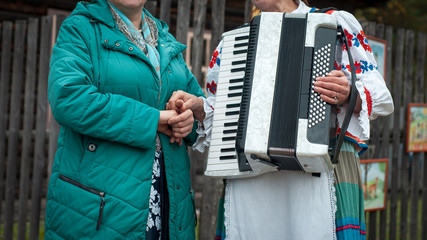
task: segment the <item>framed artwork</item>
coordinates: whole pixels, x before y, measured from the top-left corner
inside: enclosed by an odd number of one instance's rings
[[[385,209],[386,205],[387,183],[388,163],[388,159],[372,159],[368,160],[360,160],[361,165],[364,199],[364,205],[365,211],[373,211],[378,210]]]
[[[407,120],[406,145],[406,152],[427,152],[427,104],[423,103],[410,103],[408,106]]]
[[[385,79],[386,75],[386,61],[387,43],[385,40],[369,36],[366,36],[368,40],[368,42],[371,48],[376,61],[377,62],[378,70],[384,79]]]

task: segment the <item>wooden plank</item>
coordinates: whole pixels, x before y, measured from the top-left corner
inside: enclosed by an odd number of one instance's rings
[[[403,49],[403,44],[396,44],[395,53],[394,75],[393,97],[394,103],[393,133],[392,161],[391,165],[392,169],[391,184],[391,190],[390,213],[390,240],[397,240],[397,230],[396,232],[397,225],[398,191],[398,179],[399,167],[398,163],[399,159],[400,141],[401,134],[400,127],[400,120],[402,88],[403,57],[404,47]],[[396,42],[399,43],[403,43],[405,37],[404,33],[404,29],[397,29]]]
[[[160,3],[160,19],[164,21],[169,25],[170,25],[170,21],[171,15],[170,17],[171,7],[171,0],[161,0]]]
[[[374,121],[371,122],[371,126],[370,130],[371,130],[369,143],[370,141],[370,146],[368,146],[373,148],[373,153],[370,157],[369,155],[368,158],[379,158],[380,148],[380,141],[381,123],[380,125],[381,118],[379,118]],[[367,215],[369,218],[369,223],[367,231],[367,235],[369,239],[375,239],[377,234],[377,211],[372,211]],[[364,32],[369,36],[375,36],[376,27],[376,23],[374,22],[368,22],[365,28],[364,27]]]
[[[155,0],[150,0],[145,3],[144,8],[149,11],[152,15],[152,16],[157,17],[157,11],[156,13],[157,5],[157,1]]]
[[[392,57],[393,35],[393,29],[391,26],[387,26],[385,31],[386,31],[385,38],[387,42],[386,57],[386,74],[385,78],[386,84],[389,90],[391,90],[392,62]],[[390,135],[391,131],[390,124],[393,118],[392,114],[384,118],[383,124],[384,124],[383,128],[382,147],[382,158],[389,158],[389,170],[390,168],[391,158],[389,152],[390,148],[390,144],[392,140]],[[387,233],[387,227],[388,223],[387,221],[388,205],[385,210],[380,211],[380,220],[379,239],[386,239]],[[388,203],[391,195],[387,193],[386,203]],[[389,193],[389,187],[387,187],[387,192]],[[391,173],[389,171],[387,174]]]
[[[191,53],[191,59],[192,57],[191,65],[191,69],[193,74],[198,81],[200,86],[205,86],[204,79],[202,72],[203,54],[205,52],[204,43],[204,35],[206,12],[207,4],[207,0],[199,0],[194,2],[194,13],[195,11],[193,22],[193,32],[194,30],[193,39]]]
[[[49,106],[49,113],[50,125],[49,134],[48,155],[48,160],[47,173],[48,173],[46,181],[48,185],[51,176],[53,163],[55,154],[57,149],[57,141],[58,139],[60,126],[59,125],[54,118]],[[54,23],[55,23],[55,32],[51,34],[54,35],[54,41],[56,41],[57,36],[59,32],[60,27],[63,21],[65,20],[66,16],[62,15],[57,15]],[[51,43],[54,44],[54,42]]]
[[[426,84],[424,83],[425,77],[424,73],[425,69],[424,68],[426,60],[426,52],[427,34],[419,32],[418,35],[418,39],[416,59],[417,65],[416,69],[415,84],[417,87],[415,93],[415,102],[423,102],[425,97],[427,97],[426,88]],[[422,193],[421,200],[422,198],[421,223],[421,236],[423,240],[427,240],[427,173],[426,154],[420,153],[420,160],[424,156],[422,173],[423,175],[423,180],[421,188],[422,189]]]
[[[412,67],[414,37],[412,31],[406,31],[405,36],[406,34],[405,47],[404,63],[403,100],[403,107],[404,111],[400,114],[405,117],[402,119],[407,119],[407,104],[411,101],[413,80]],[[410,189],[409,176],[410,162],[408,154],[403,151],[402,160],[401,183],[402,181],[401,192],[401,222],[400,227],[401,231],[400,234],[402,239],[408,239],[408,225],[409,189]],[[403,137],[407,134],[403,127]],[[404,123],[401,124],[404,126]]]
[[[30,163],[31,155],[33,147],[32,142],[33,138],[32,133],[34,117],[34,112],[36,73],[37,52],[38,34],[38,26],[39,22],[38,19],[32,18],[28,20],[27,48],[25,68],[25,90],[24,105],[23,128],[23,137],[21,161],[19,196],[19,207],[18,230],[18,240],[22,240],[26,239],[27,206],[28,200]]]
[[[176,39],[176,40],[184,44],[187,44],[187,38],[190,21],[191,9],[191,5],[192,1],[190,0],[179,0],[177,8],[178,8],[177,16],[176,35],[175,33]],[[184,57],[184,59],[186,55],[185,51],[182,53]]]
[[[210,53],[214,53],[213,52],[221,40],[222,38],[222,33],[224,32],[225,10],[225,0],[212,0],[211,7],[212,7],[212,11],[211,26],[211,32]]]
[[[245,6],[244,19],[244,23],[249,23],[251,19],[252,15],[252,1],[250,0],[245,0]]]
[[[47,118],[47,85],[51,47],[52,17],[48,16],[41,17],[41,29],[40,48],[38,72],[37,98],[36,123],[36,136],[34,150],[33,179],[32,190],[30,228],[30,240],[39,239],[39,223],[41,207],[41,197],[44,195],[42,185],[44,165],[46,159],[45,154],[46,118]]]
[[[0,112],[5,114],[0,114],[0,202],[2,202],[4,197],[4,182],[6,155],[6,131],[7,125],[9,96],[10,76],[11,55],[12,35],[12,22],[5,21],[2,25],[2,40],[0,74]],[[0,218],[1,220],[2,207],[0,204]]]
[[[4,235],[5,239],[12,239],[13,235],[14,213],[14,207],[16,192],[17,170],[17,163],[19,160],[18,156],[19,136],[19,132],[21,116],[21,101],[24,67],[23,69],[24,59],[26,28],[26,20],[17,20],[15,23],[14,34],[13,57],[11,90],[10,103],[9,128],[8,141],[8,154],[7,161],[5,203],[5,216]]]
[[[420,196],[419,193],[420,169],[419,167],[421,162],[422,157],[421,153],[416,153],[413,155],[413,159],[411,167],[412,171],[411,200],[410,228],[410,239],[418,239],[418,201]],[[416,57],[416,61],[412,63],[418,71],[416,73],[414,78],[413,85],[414,92],[413,99],[409,99],[413,102],[422,102],[423,98],[424,91],[424,78],[423,74],[424,62],[425,54],[420,54],[420,50],[425,53],[425,41],[421,44],[422,38],[418,36],[418,40],[417,38],[418,46],[416,49],[417,52]],[[416,33],[412,32],[414,39],[415,40],[415,34]],[[413,45],[415,45],[415,41],[414,41]],[[412,47],[412,53],[414,50]]]

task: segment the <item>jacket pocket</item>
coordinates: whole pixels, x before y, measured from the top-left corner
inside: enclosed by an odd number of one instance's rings
[[[97,227],[96,229],[98,230],[102,220],[103,211],[105,204],[105,193],[89,187],[78,182],[74,180],[63,175],[59,175],[59,179],[60,179],[63,181],[73,185],[80,188],[81,189],[93,194],[94,194],[100,197],[101,201],[100,202],[100,206],[98,218],[97,223]]]

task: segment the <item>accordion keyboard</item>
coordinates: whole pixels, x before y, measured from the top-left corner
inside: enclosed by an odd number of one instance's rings
[[[223,43],[220,67],[219,80],[217,88],[215,108],[212,134],[208,157],[210,160],[205,173],[207,175],[221,176],[236,175],[245,175],[245,172],[239,172],[238,162],[235,145],[240,109],[245,73],[246,60],[249,37],[249,26],[245,26],[228,32],[223,35]]]

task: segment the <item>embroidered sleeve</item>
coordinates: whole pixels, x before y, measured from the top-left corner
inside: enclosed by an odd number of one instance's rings
[[[215,101],[217,86],[219,75],[220,62],[222,46],[223,42],[221,41],[215,50],[211,58],[209,65],[207,76],[207,82],[206,86],[207,94],[207,99],[203,98],[204,104],[204,108],[206,115],[203,123],[204,127],[199,126],[197,130],[198,136],[196,141],[193,146],[193,149],[202,152],[204,152],[205,147],[208,147],[210,144],[212,127]]]
[[[384,79],[378,71],[378,67],[367,39],[359,23],[352,14],[344,11],[335,11],[332,15],[336,17],[338,22],[343,28],[349,44],[350,51],[352,55],[356,72],[356,87],[362,101],[362,109],[357,117],[354,114],[351,121],[358,121],[359,124],[350,124],[348,130],[353,135],[358,137],[362,140],[369,140],[370,128],[369,121],[375,119],[379,116],[389,115],[394,109],[392,98],[390,93],[386,86]],[[351,77],[350,66],[347,50],[345,45],[340,45],[337,47],[336,56],[335,69],[344,71],[350,82]],[[342,123],[346,111],[346,106],[342,106],[337,118]]]

